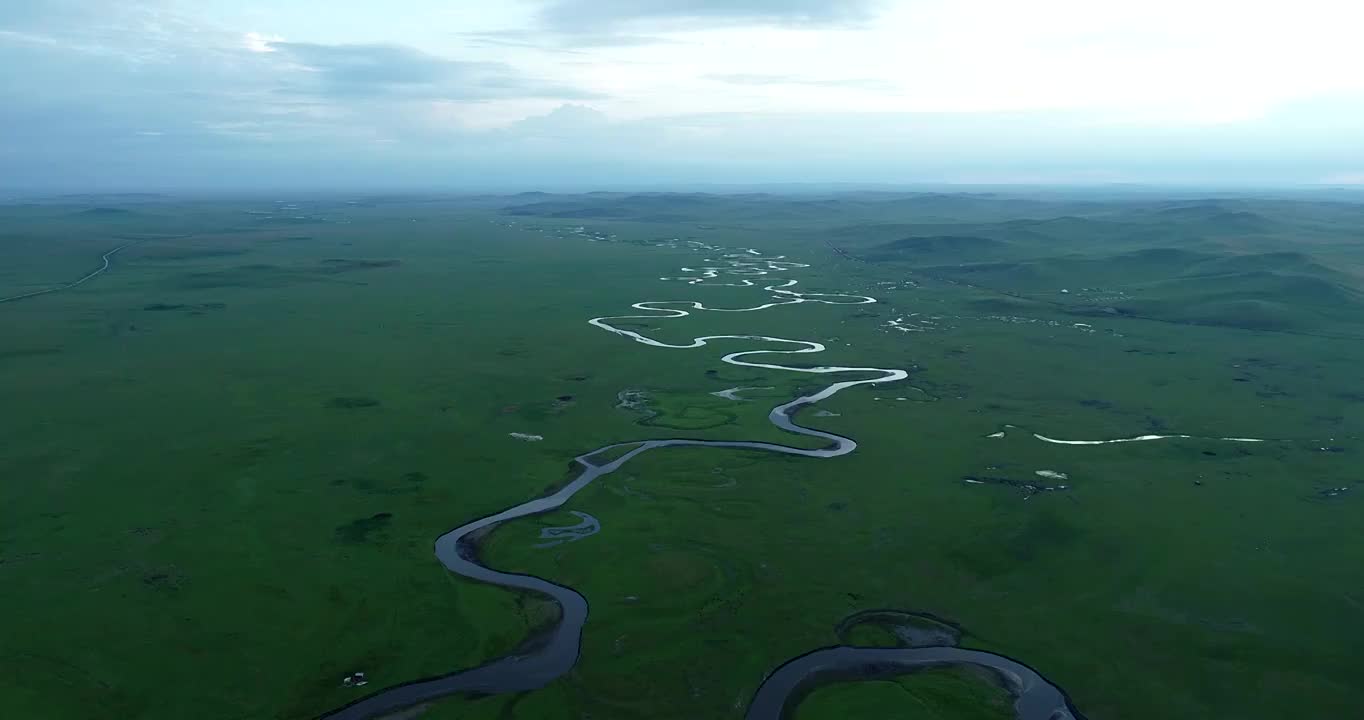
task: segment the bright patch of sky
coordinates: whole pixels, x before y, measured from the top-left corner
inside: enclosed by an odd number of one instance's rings
[[[1358,181],[1364,174],[1363,5],[1335,0],[1151,0],[1116,2],[1085,0],[544,0],[129,0],[24,0],[0,5],[0,185],[220,188],[283,186],[463,187],[775,182],[1157,182],[1281,184]]]

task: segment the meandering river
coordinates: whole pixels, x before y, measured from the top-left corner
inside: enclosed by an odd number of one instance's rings
[[[840,366],[806,367],[780,364],[774,356],[815,354],[827,349],[820,342],[758,335],[708,335],[673,345],[612,324],[621,320],[681,318],[695,312],[753,312],[779,306],[806,303],[853,305],[876,303],[873,297],[838,294],[803,293],[790,289],[798,283],[791,279],[764,287],[771,301],[745,308],[713,308],[696,301],[642,301],[631,306],[644,313],[589,319],[590,325],[653,348],[692,349],[715,343],[734,343],[750,348],[726,353],[721,361],[737,366],[820,375],[855,373],[872,377],[832,382],[823,389],[776,406],[768,413],[770,422],[788,432],[825,441],[825,448],[807,449],[766,442],[672,439],[626,442],[601,447],[574,458],[580,473],[561,490],[462,525],[436,539],[435,556],[447,569],[464,577],[514,590],[529,591],[551,597],[561,610],[558,622],[544,634],[530,639],[516,652],[476,667],[382,690],[324,716],[336,720],[361,720],[379,717],[448,695],[513,693],[537,689],[568,673],[577,661],[589,604],[576,590],[534,576],[498,571],[479,562],[476,540],[503,522],[560,509],[578,492],[600,477],[613,473],[641,453],[667,448],[698,446],[755,450],[814,458],[833,458],[853,452],[858,444],[850,438],[796,424],[793,419],[799,410],[853,387],[905,381],[909,374],[904,369]],[[745,716],[749,720],[775,720],[789,714],[804,691],[821,682],[905,673],[937,667],[967,665],[990,668],[1015,697],[1019,720],[1067,720],[1077,717],[1064,693],[1025,665],[1000,655],[952,647],[865,648],[841,646],[817,650],[787,662],[769,675],[758,690]],[[665,280],[682,280],[694,286],[727,276],[742,276],[742,283],[712,283],[719,285],[756,286],[750,278],[809,266],[749,250],[724,255],[699,268],[682,268],[693,275]],[[629,446],[622,455],[600,465],[592,458]],[[697,250],[716,252],[719,248],[692,242]]]

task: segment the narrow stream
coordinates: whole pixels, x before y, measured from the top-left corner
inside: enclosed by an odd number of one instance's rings
[[[57,286],[6,297],[0,297],[0,304],[7,303],[54,293],[74,288],[79,286],[108,271],[112,265],[112,258],[121,251],[142,241],[132,241],[124,244],[106,252],[101,256],[102,263],[100,267],[75,281]]]

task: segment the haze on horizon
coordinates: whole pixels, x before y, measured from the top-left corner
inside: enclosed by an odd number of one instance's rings
[[[32,190],[535,188],[715,183],[1155,183],[1247,185],[1364,184],[1364,45],[1358,42],[1364,7],[1336,0],[1248,3],[1225,0],[1151,0],[1098,3],[1082,0],[756,0],[404,0],[385,4],[352,0],[18,0],[0,6],[0,188]]]

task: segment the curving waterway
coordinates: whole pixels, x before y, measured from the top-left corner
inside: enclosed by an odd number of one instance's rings
[[[763,682],[749,707],[745,720],[773,720],[789,717],[796,704],[808,690],[819,684],[842,681],[879,679],[939,668],[974,666],[987,669],[1015,699],[1015,713],[1020,720],[1076,720],[1082,717],[1062,690],[1050,683],[1036,671],[1021,662],[988,652],[952,647],[869,648],[865,647],[838,646],[818,650],[795,659],[780,667]]]
[[[1084,446],[1118,444],[1176,439],[1186,439],[1210,441],[1245,443],[1264,443],[1268,440],[1260,438],[1238,437],[1207,437],[1184,434],[1150,434],[1123,438],[1096,440],[1056,439],[1036,433],[1031,433],[1033,438],[1046,443],[1064,445]],[[1011,425],[1006,425],[1003,430],[986,436],[988,438],[997,439],[1006,437],[1008,430],[1017,428]]]
[[[385,689],[322,717],[337,720],[367,720],[450,695],[515,693],[540,688],[569,672],[578,659],[583,628],[589,612],[588,601],[577,591],[534,576],[498,571],[479,562],[476,542],[503,522],[560,509],[578,492],[602,476],[611,474],[640,454],[661,448],[700,447],[747,449],[814,458],[833,458],[853,452],[858,444],[850,438],[796,424],[793,419],[799,410],[852,387],[904,381],[909,375],[906,370],[869,367],[783,365],[773,356],[821,353],[827,348],[819,342],[758,335],[708,335],[680,344],[666,343],[612,323],[624,320],[654,320],[683,317],[695,312],[753,312],[779,306],[812,303],[851,305],[876,303],[871,296],[795,292],[796,280],[765,286],[771,301],[747,308],[713,308],[696,301],[642,301],[631,306],[645,314],[598,317],[587,321],[593,326],[653,348],[692,349],[718,342],[771,346],[730,352],[720,359],[730,365],[820,375],[855,373],[872,377],[834,382],[814,393],[801,396],[771,409],[768,421],[788,432],[825,441],[825,448],[807,449],[766,442],[671,439],[625,442],[598,448],[575,458],[579,474],[560,490],[468,523],[437,538],[435,556],[447,569],[462,576],[513,590],[532,592],[551,597],[561,609],[556,625],[529,639],[514,653],[466,670]],[[944,666],[973,665],[991,669],[1014,696],[1019,720],[1066,720],[1076,717],[1063,693],[1025,665],[1001,655],[950,647],[869,648],[843,646],[821,649],[790,661],[767,676],[747,711],[746,720],[775,720],[789,714],[805,690],[822,682],[904,673]],[[699,285],[726,275],[743,277],[743,283],[710,283],[718,285],[756,286],[749,278],[809,266],[780,257],[767,257],[755,250],[726,254],[706,266],[682,269],[695,275],[666,279]],[[593,458],[621,448],[631,448],[613,460],[599,463]],[[697,250],[718,251],[715,247],[692,242]]]
[[[75,288],[108,271],[112,266],[112,258],[124,249],[137,244],[142,241],[132,241],[105,252],[101,257],[102,263],[100,267],[72,282],[49,288],[6,297],[0,297],[0,304],[18,301]]]

